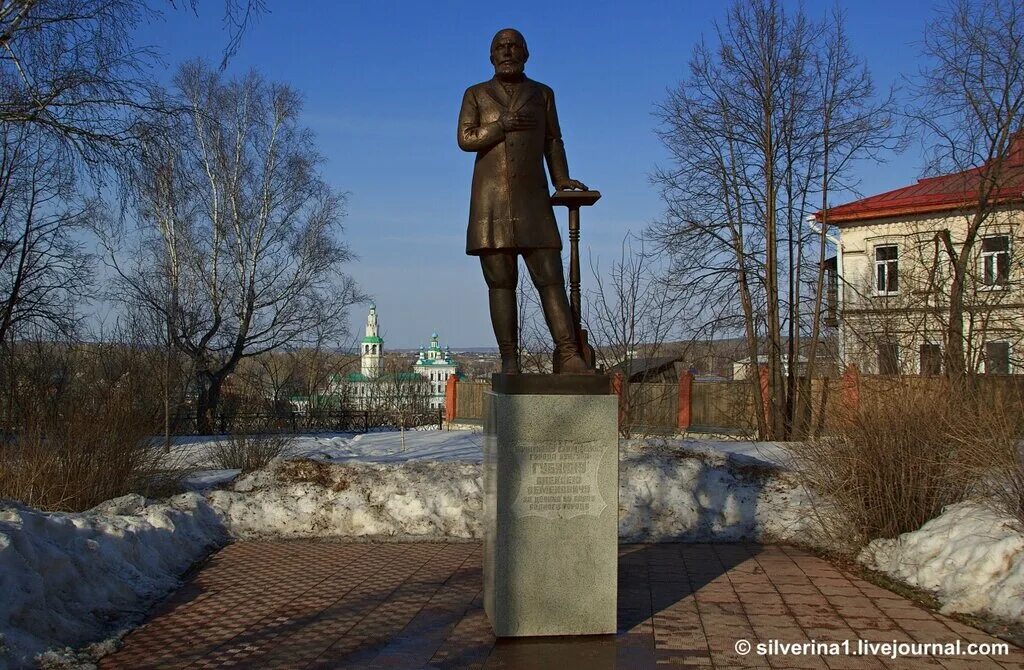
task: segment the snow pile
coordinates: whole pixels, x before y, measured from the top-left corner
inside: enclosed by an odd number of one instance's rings
[[[411,430],[405,432],[404,447],[401,433],[394,431],[384,431],[353,435],[345,434],[310,435],[295,438],[289,446],[288,455],[293,458],[311,458],[336,462],[352,461],[384,463],[401,463],[413,461],[452,461],[481,462],[483,457],[482,449],[483,437],[479,430],[444,431],[440,430]]]
[[[740,466],[788,468],[792,457],[785,443],[775,442],[761,442],[745,440],[715,440],[659,438],[648,438],[644,440],[623,440],[622,443],[628,448],[639,450],[675,450],[675,453],[682,453],[712,458],[715,462]]]
[[[713,458],[682,457],[676,453],[641,453],[625,453],[620,461],[619,538],[631,542],[651,542],[671,540],[700,541],[759,541],[764,540],[809,542],[816,528],[807,509],[813,502],[785,476],[773,469],[759,466],[736,468],[729,457]]]
[[[141,496],[131,495],[109,501],[87,512],[72,514],[46,513],[16,504],[0,504],[0,629],[3,633],[0,668],[29,666],[34,655],[54,646],[75,645],[107,635],[111,630],[136,623],[154,602],[181,585],[178,577],[205,554],[228,539],[220,519],[203,498],[190,492],[150,506]]]
[[[458,461],[481,462],[483,438],[479,430],[431,430],[405,430],[404,448],[401,432],[397,431],[376,431],[363,434],[345,433],[331,433],[300,435],[280,435],[288,441],[285,452],[287,458],[303,459],[307,458],[335,462],[357,461],[361,462],[398,463],[413,461]],[[172,469],[205,470],[212,472],[215,465],[210,456],[211,449],[226,438],[222,436],[179,436],[174,439],[170,452],[164,458],[165,464]]]
[[[242,477],[228,490],[212,491],[207,496],[235,537],[351,537],[372,536],[475,539],[482,537],[482,477],[480,463],[427,461],[399,463],[329,462],[311,459],[278,461],[266,469]],[[637,542],[675,540],[704,541],[744,541],[765,539],[806,541],[813,516],[801,508],[809,500],[773,469],[761,467],[734,468],[726,458],[693,458],[672,452],[632,450],[620,460],[619,531],[622,539]]]
[[[425,538],[481,538],[482,483],[480,465],[470,463],[421,461],[401,464],[357,463],[337,464],[312,460],[285,460],[243,477],[235,483],[232,490],[211,492],[208,496],[211,503],[222,515],[233,535],[244,538],[269,536],[290,538],[311,537],[409,536]]]
[[[1003,518],[989,509],[969,502],[947,507],[942,514],[915,531],[903,534],[899,538],[874,540],[860,552],[857,560],[869,568],[883,572],[903,582],[935,593],[942,604],[942,611],[990,615],[1011,621],[1024,622],[1024,534],[1015,529],[1009,519]]]

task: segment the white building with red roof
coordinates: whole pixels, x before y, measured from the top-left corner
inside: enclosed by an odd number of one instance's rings
[[[827,268],[835,283],[830,298],[830,316],[838,327],[843,359],[872,374],[939,374],[942,370],[946,324],[949,319],[950,263],[942,238],[947,230],[954,249],[960,250],[979,203],[979,188],[992,170],[976,169],[919,180],[914,184],[819,212],[815,217],[839,232],[837,253]],[[965,287],[964,342],[969,369],[992,374],[1024,373],[1024,164],[1024,140],[1017,139],[999,169],[998,186],[989,189],[987,215],[971,251]]]

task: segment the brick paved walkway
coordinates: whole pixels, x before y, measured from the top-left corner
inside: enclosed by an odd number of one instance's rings
[[[415,668],[638,668],[691,665],[718,668],[1024,668],[1024,652],[1013,647],[1010,656],[961,658],[935,657],[893,660],[879,657],[738,655],[734,649],[735,640],[800,642],[856,640],[920,642],[998,642],[984,633],[927,611],[892,593],[836,569],[833,565],[798,549],[777,546],[661,544],[620,547],[619,635],[582,638],[545,638],[495,642],[481,606],[481,545],[458,543],[355,544],[304,542],[240,542],[224,548],[182,589],[161,606],[148,624],[127,636],[122,651],[103,660],[100,668]]]

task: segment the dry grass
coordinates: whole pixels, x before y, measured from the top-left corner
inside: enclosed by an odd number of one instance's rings
[[[998,440],[989,445],[984,454],[989,460],[990,467],[986,469],[978,468],[978,485],[982,499],[995,511],[1014,520],[1019,531],[1024,532],[1024,469],[1022,449],[1017,439],[1011,441]]]
[[[244,473],[261,469],[285,452],[292,440],[292,436],[281,434],[252,434],[238,433],[214,442],[208,448],[208,456],[211,462],[223,469],[239,469]]]
[[[15,432],[0,447],[0,497],[18,500],[26,504],[46,510],[81,511],[108,499],[134,492],[150,496],[166,490],[172,483],[159,450],[147,447],[155,425],[148,413],[142,412],[119,392],[109,394],[99,393],[93,398],[80,398],[64,403],[55,411],[30,413]]]
[[[310,459],[301,459],[299,460],[289,460],[283,464],[280,474],[281,481],[292,483],[312,483],[324,488],[328,488],[337,492],[349,489],[349,482],[345,479],[335,479],[337,473],[331,464]]]
[[[160,430],[160,396],[154,391],[153,372],[148,349],[124,343],[81,345],[30,340],[0,351],[0,406],[6,427],[0,445],[0,498],[13,499],[44,510],[81,511],[114,497],[133,492],[152,497],[178,491],[178,484],[186,472],[173,469],[160,449],[151,447],[151,439]]]
[[[1024,531],[1024,420],[1018,408],[1024,405],[1024,399],[1017,397],[1006,398],[1008,402],[1015,403],[1018,411],[1008,411],[1006,406],[971,395],[963,404],[968,411],[961,410],[956,418],[949,421],[951,438],[960,455],[963,479],[973,488],[974,497],[997,513],[1015,520],[1018,530]]]
[[[821,522],[826,536],[838,547],[853,550],[876,538],[894,537],[916,529],[941,513],[943,507],[963,500],[976,491],[975,472],[969,464],[977,457],[968,452],[985,449],[991,440],[976,403],[967,402],[961,394],[938,393],[895,381],[893,387],[868,409],[849,419],[830,436],[815,439],[793,446],[796,472],[804,484],[821,495],[828,504],[829,514],[822,513]]]

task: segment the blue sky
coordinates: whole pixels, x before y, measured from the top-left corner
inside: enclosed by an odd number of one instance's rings
[[[648,174],[667,157],[654,134],[653,106],[684,76],[691,49],[722,18],[726,2],[512,2],[508,3],[266,0],[269,10],[245,36],[241,49],[229,64],[228,75],[256,68],[270,78],[290,83],[305,95],[304,122],[317,133],[329,183],[351,195],[345,225],[348,240],[361,259],[348,270],[376,300],[385,339],[391,348],[410,348],[426,342],[435,329],[452,348],[494,345],[486,309],[486,291],[477,260],[463,253],[473,157],[455,146],[456,121],[464,88],[493,76],[487,50],[494,31],[509,26],[523,31],[531,51],[526,74],[554,88],[572,176],[603,192],[603,200],[582,214],[584,254],[611,259],[628,229],[638,231],[661,214],[661,202]],[[937,3],[906,1],[850,0],[839,4],[847,9],[847,30],[882,88],[917,69],[917,41]],[[188,11],[170,11],[140,32],[140,42],[159,48],[170,74],[184,60],[201,57],[217,64],[227,37],[220,31],[221,2],[206,0],[198,17]],[[860,165],[861,190],[868,195],[910,183],[920,174],[921,154],[917,146],[883,165]],[[354,333],[361,333],[366,308],[357,306],[351,318]],[[825,15],[832,2],[806,2],[810,15]]]

